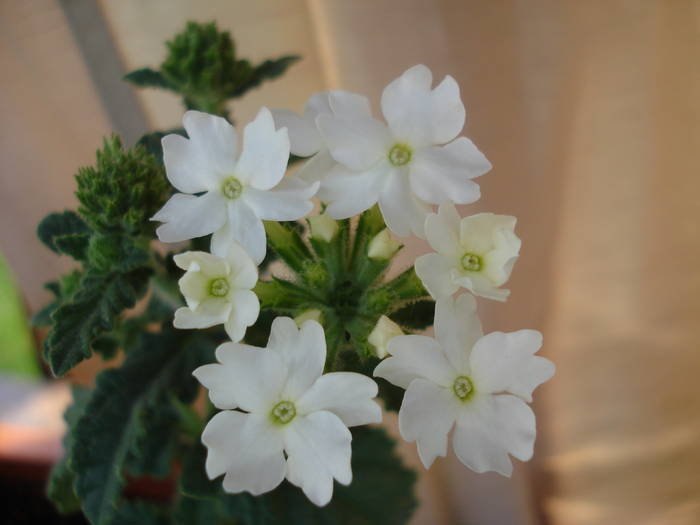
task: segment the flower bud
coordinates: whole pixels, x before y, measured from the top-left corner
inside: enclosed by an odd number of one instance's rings
[[[305,321],[310,320],[314,320],[322,324],[322,318],[323,316],[321,311],[317,309],[310,309],[303,312],[293,319],[299,328]]]
[[[385,228],[374,237],[370,242],[368,248],[368,255],[370,259],[387,260],[391,258],[398,250],[402,245],[391,237],[389,230]]]
[[[398,325],[386,316],[382,315],[379,319],[368,338],[368,342],[374,347],[376,355],[381,359],[382,359],[388,355],[387,348],[388,343],[392,338],[403,334],[403,332]]]
[[[314,239],[326,242],[330,242],[336,234],[339,228],[338,224],[335,220],[324,214],[316,216],[308,219],[311,232],[311,237]]]

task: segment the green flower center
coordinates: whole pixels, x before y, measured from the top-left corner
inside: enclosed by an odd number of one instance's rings
[[[216,297],[223,297],[227,295],[229,291],[230,287],[228,280],[225,278],[217,278],[210,281],[209,286],[209,295]]]
[[[225,179],[221,187],[221,190],[224,196],[229,199],[236,199],[242,194],[243,187],[239,180],[232,176]]]
[[[464,376],[460,376],[454,381],[453,386],[453,392],[461,401],[465,401],[469,399],[473,393],[473,385],[469,377]]]
[[[273,421],[274,422],[281,425],[287,424],[295,418],[296,414],[296,409],[294,403],[287,401],[281,401],[272,408],[270,415]]]
[[[407,145],[403,144],[396,144],[389,150],[388,157],[391,164],[395,166],[402,166],[410,162],[412,157],[412,150]]]
[[[461,264],[464,270],[476,272],[482,270],[482,258],[478,255],[470,253],[465,253],[461,259]]]

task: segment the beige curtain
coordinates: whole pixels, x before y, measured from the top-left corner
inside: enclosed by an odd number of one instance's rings
[[[486,210],[517,215],[524,246],[510,285],[513,297],[504,305],[479,301],[486,331],[536,328],[545,332],[545,354],[558,364],[557,377],[535,394],[540,433],[534,461],[517,467],[513,480],[470,473],[452,457],[440,461],[422,478],[416,523],[531,524],[700,524],[700,433],[698,375],[700,371],[700,235],[698,224],[700,125],[700,2],[695,0],[277,0],[247,1],[102,0],[100,4],[127,69],[160,63],[164,42],[189,19],[216,20],[235,34],[240,52],[255,59],[293,51],[306,57],[288,76],[255,92],[236,108],[236,118],[246,122],[261,104],[300,109],[310,92],[340,87],[365,93],[377,101],[383,85],[411,65],[425,62],[439,78],[448,73],[458,79],[469,117],[465,131],[494,163],[494,170],[481,180],[483,200],[462,213]],[[1,149],[0,241],[33,309],[44,300],[39,284],[65,268],[31,238],[35,222],[47,211],[71,205],[72,171],[87,162],[109,126],[55,0],[0,2],[0,66],[5,73]],[[177,124],[181,110],[175,96],[144,90],[138,96],[154,128]],[[404,264],[426,249],[423,243],[410,241]],[[417,465],[413,445],[402,447],[409,461]]]

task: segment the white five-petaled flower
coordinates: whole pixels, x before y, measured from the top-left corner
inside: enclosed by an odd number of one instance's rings
[[[377,385],[372,379],[357,373],[338,372],[322,375],[326,356],[326,348],[323,328],[315,320],[306,321],[299,330],[294,321],[286,316],[274,319],[267,348],[263,349],[238,343],[225,343],[217,349],[216,356],[220,364],[205,365],[195,370],[194,375],[208,390],[213,404],[223,410],[212,418],[202,434],[202,441],[208,449],[206,472],[211,479],[225,473],[223,487],[227,492],[236,493],[244,491],[257,495],[270,491],[279,485],[285,477],[292,483],[300,487],[313,503],[322,507],[331,500],[334,479],[347,486],[351,481],[351,435],[347,427],[381,421],[381,409],[372,399],[377,393]]]
[[[534,414],[527,403],[532,401],[532,391],[554,374],[554,366],[549,360],[535,355],[542,343],[541,333],[533,330],[522,330],[510,333],[494,332],[482,337],[474,296],[463,294],[455,300],[451,297],[438,301],[436,306],[435,329],[437,339],[417,335],[397,336],[388,343],[390,356],[376,367],[374,374],[406,389],[399,415],[399,430],[404,439],[417,442],[419,455],[425,467],[429,467],[438,456],[446,456],[448,434],[454,426],[453,448],[461,462],[476,472],[496,471],[508,477],[513,472],[509,454],[526,462],[532,455],[536,431]]]
[[[415,271],[431,295],[437,299],[452,295],[462,286],[476,295],[496,300],[505,301],[511,291],[499,287],[508,280],[520,250],[521,242],[514,232],[516,217],[486,213],[481,213],[461,219],[453,203],[441,203],[437,214],[431,214],[427,217],[425,228],[428,242],[437,253],[430,253],[418,257],[415,262]]]
[[[183,125],[190,139],[174,134],[168,135],[162,139],[164,162],[168,179],[181,193],[176,193],[152,219],[166,223],[157,228],[158,239],[165,242],[177,242],[212,234],[211,252],[224,257],[231,241],[238,241],[258,265],[266,254],[266,237],[262,220],[286,221],[298,219],[308,214],[314,206],[310,200],[318,188],[318,183],[309,184],[295,177],[284,177],[289,155],[289,139],[286,129],[276,130],[269,110],[263,107],[254,120],[245,126],[240,157],[236,130],[223,118],[196,111],[187,111],[183,118]]]
[[[371,113],[369,101],[366,97],[340,90],[334,90],[312,95],[305,105],[303,115],[284,109],[271,109],[277,128],[287,127],[290,139],[291,153],[300,157],[311,157],[297,173],[298,177],[310,183],[322,180],[325,176],[336,164],[327,147],[317,127],[317,116],[322,115],[338,115],[350,118],[361,116]]]
[[[367,104],[364,112],[357,110],[354,115],[320,114],[316,121],[331,155],[338,163],[323,180],[317,197],[330,203],[326,212],[335,219],[346,218],[362,212],[378,202],[386,224],[398,236],[407,236],[411,232],[424,238],[424,222],[433,205],[449,200],[462,204],[475,202],[480,196],[479,186],[471,180],[489,171],[492,165],[468,138],[457,136],[465,124],[465,110],[460,98],[459,88],[453,77],[447,76],[435,89],[431,89],[432,74],[426,66],[418,65],[409,69],[385,88],[381,98],[381,107],[388,126],[372,118]]]
[[[222,323],[231,341],[240,341],[243,337],[247,327],[255,323],[259,315],[260,305],[258,298],[252,290],[258,279],[257,267],[253,261],[239,244],[233,241],[229,246],[225,257],[220,257],[204,252],[190,251],[174,256],[174,262],[187,273],[179,280],[180,289],[185,298],[187,306],[176,310],[173,325],[177,328],[208,328]]]

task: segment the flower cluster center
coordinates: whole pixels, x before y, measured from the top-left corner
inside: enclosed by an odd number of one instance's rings
[[[227,279],[222,277],[211,280],[209,284],[209,292],[211,296],[218,297],[223,297],[227,295],[229,291],[230,287],[229,283]]]
[[[236,199],[242,194],[243,187],[240,181],[234,177],[230,176],[224,180],[222,185],[221,190],[224,196],[229,199]]]
[[[478,255],[470,253],[465,253],[461,259],[461,264],[464,270],[471,271],[480,271],[482,268],[482,258]]]
[[[460,400],[464,401],[468,399],[472,396],[473,390],[473,385],[471,381],[468,377],[464,376],[460,376],[454,381],[453,388],[454,393]]]
[[[273,407],[270,414],[273,421],[278,424],[286,424],[290,422],[295,418],[296,414],[296,408],[293,402],[287,401],[280,401]]]
[[[412,150],[407,145],[403,144],[396,144],[389,150],[388,157],[391,164],[395,166],[402,166],[406,164],[411,161],[412,155]]]

